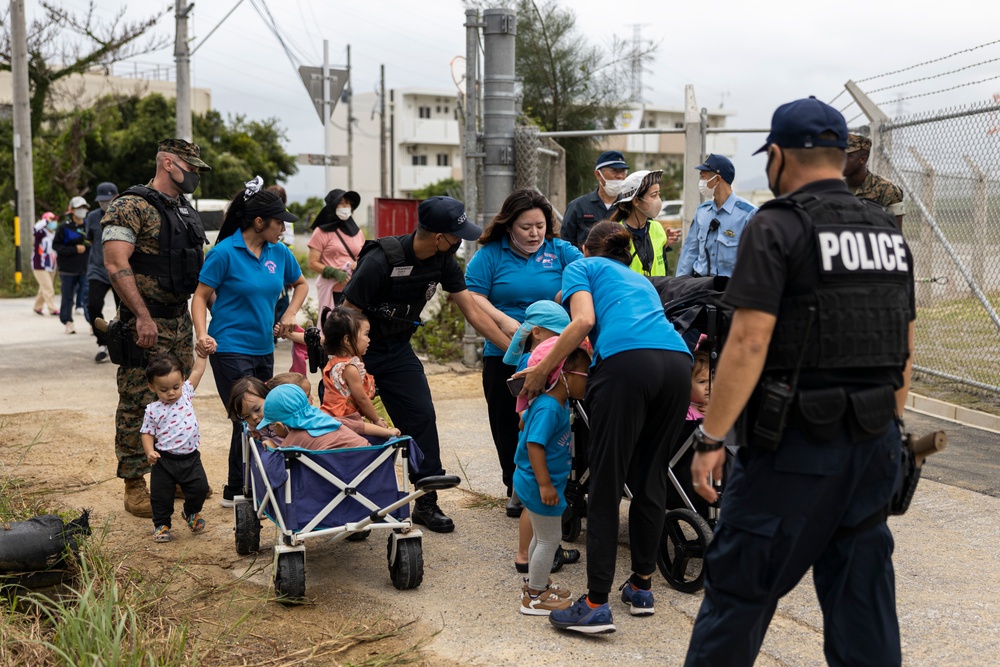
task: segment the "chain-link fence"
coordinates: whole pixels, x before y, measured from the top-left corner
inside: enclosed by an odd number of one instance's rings
[[[916,370],[991,392],[1000,392],[1000,192],[1000,105],[993,103],[894,120],[881,126],[880,158],[884,159],[881,174],[903,188],[905,206],[904,231],[914,255],[917,312],[914,366]]]
[[[535,126],[516,126],[515,131],[515,188],[531,187],[539,190],[550,202],[558,213],[564,210],[567,202],[565,193],[566,171],[565,150],[552,139],[539,136],[539,129]]]

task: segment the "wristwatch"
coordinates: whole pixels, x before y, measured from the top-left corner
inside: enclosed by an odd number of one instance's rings
[[[694,451],[704,453],[715,451],[723,447],[724,443],[722,440],[717,440],[707,435],[699,423],[694,432]]]

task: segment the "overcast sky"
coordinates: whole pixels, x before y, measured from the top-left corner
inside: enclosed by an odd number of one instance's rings
[[[563,0],[576,13],[579,32],[589,40],[608,44],[611,34],[630,39],[636,24],[642,25],[642,36],[660,43],[643,76],[647,103],[681,107],[685,83],[695,85],[698,106],[735,111],[727,123],[732,127],[767,127],[776,105],[812,94],[827,102],[843,91],[843,84],[906,68],[998,40],[995,0],[953,0],[932,5],[898,0],[850,0],[838,3],[796,0],[685,2],[637,0]],[[379,65],[385,64],[387,88],[414,86],[454,89],[449,62],[465,52],[464,7],[460,0],[266,0],[282,32],[292,37],[291,49],[304,65],[322,65],[322,39],[329,39],[331,64],[344,65],[346,44],[351,44],[355,93],[371,91],[378,85]],[[193,85],[211,89],[213,106],[224,114],[242,113],[254,120],[277,116],[287,131],[289,153],[323,152],[321,124],[292,63],[249,1],[245,0],[192,57]],[[1000,78],[902,102],[898,99],[1000,76],[1000,42],[904,72],[859,84],[867,91],[894,86],[870,95],[891,117],[985,101],[1000,90]],[[196,46],[238,0],[196,0],[190,33]],[[763,173],[764,158],[749,156],[763,141],[763,136],[739,135],[736,184]],[[303,166],[287,185],[291,196],[323,195],[322,168]],[[126,16],[138,17],[174,2],[131,2]],[[111,17],[126,4],[121,0],[97,0],[98,16]],[[172,45],[138,60],[172,64]],[[172,11],[156,27],[159,34],[173,38],[174,26]],[[57,0],[70,11],[85,11],[88,0]],[[28,20],[41,14],[36,0],[27,0]],[[905,82],[968,67],[963,71],[915,83]],[[849,104],[846,92],[833,103],[839,109]],[[844,112],[849,121],[860,111],[853,105]],[[355,107],[355,116],[369,116],[372,110]]]

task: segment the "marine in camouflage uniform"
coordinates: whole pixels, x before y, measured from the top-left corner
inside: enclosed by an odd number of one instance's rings
[[[904,211],[902,190],[890,181],[869,171],[867,165],[871,147],[871,142],[869,138],[854,134],[849,134],[847,151],[848,157],[844,173],[848,186],[852,193],[860,199],[875,201],[896,217],[897,223],[901,228]]]
[[[193,328],[187,304],[192,292],[180,293],[166,288],[158,277],[112,265],[110,260],[106,265],[116,290],[123,299],[118,317],[125,321],[139,314],[135,302],[130,304],[127,295],[132,281],[156,328],[156,338],[149,350],[150,356],[169,351],[181,360],[185,378],[190,373],[193,363]],[[155,394],[149,389],[144,368],[118,368],[117,375],[119,401],[116,416],[115,450],[118,461],[117,476],[126,480],[125,509],[138,516],[152,516],[148,505],[148,495],[143,478],[151,469],[144,452],[139,432],[147,403],[157,400]],[[114,201],[102,219],[102,240],[107,253],[109,242],[122,241],[133,246],[128,253],[130,263],[134,269],[136,257],[132,254],[158,255],[160,251],[161,214],[153,204],[136,194],[123,194]],[[155,190],[179,207],[189,207],[189,215],[198,215],[182,194],[181,185],[170,172],[190,174],[211,169],[201,160],[198,146],[179,139],[161,141],[157,157],[157,175],[145,187]],[[174,192],[164,192],[162,187],[170,188],[164,177],[175,184]],[[186,170],[176,164],[180,160],[187,164]]]

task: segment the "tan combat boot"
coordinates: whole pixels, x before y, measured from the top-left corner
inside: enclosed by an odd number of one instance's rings
[[[138,518],[151,518],[152,516],[149,494],[144,477],[130,479],[125,479],[124,509]]]

